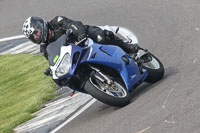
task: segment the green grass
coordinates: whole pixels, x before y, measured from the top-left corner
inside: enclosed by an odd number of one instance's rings
[[[13,132],[13,128],[22,123],[34,117],[31,114],[41,108],[41,104],[53,98],[54,97],[53,93],[55,89],[53,82],[50,77],[46,77],[43,73],[43,70],[48,67],[48,63],[44,57],[38,55],[22,54],[15,55],[0,55],[0,133],[6,133]]]

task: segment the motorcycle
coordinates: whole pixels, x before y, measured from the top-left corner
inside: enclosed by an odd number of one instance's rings
[[[55,83],[61,86],[67,86],[73,90],[89,94],[100,101],[109,105],[121,107],[126,105],[131,101],[130,92],[134,90],[139,85],[144,82],[154,83],[162,78],[164,74],[164,69],[163,65],[160,60],[148,51],[142,48],[139,48],[138,53],[133,57],[124,52],[120,47],[112,45],[107,45],[99,44],[95,42],[89,38],[85,38],[78,42],[70,42],[70,35],[72,34],[72,30],[67,30],[67,32],[57,40],[49,44],[47,48],[48,58],[50,68],[45,71],[45,75],[51,75]],[[119,30],[119,27],[115,30],[111,27],[107,26],[108,30],[112,30],[116,35]],[[130,42],[132,41],[129,37],[128,40]]]

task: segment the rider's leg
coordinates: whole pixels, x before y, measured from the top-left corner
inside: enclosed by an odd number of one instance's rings
[[[98,43],[103,44],[109,44],[118,46],[123,49],[126,53],[131,54],[136,54],[138,50],[138,44],[130,44],[126,43],[121,39],[119,37],[115,36],[113,32],[107,30],[103,30],[98,27],[94,26],[89,26],[88,29],[88,34],[90,38],[91,38]]]
[[[138,46],[139,48],[138,44],[130,44],[125,42],[120,38],[114,35],[114,33],[110,31],[105,30],[104,32],[105,34],[106,41],[110,43],[109,44],[117,45],[118,46],[123,49],[126,53],[130,54],[134,54],[138,52]]]

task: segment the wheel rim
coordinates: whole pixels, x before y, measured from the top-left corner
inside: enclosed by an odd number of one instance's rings
[[[152,61],[145,63],[143,63],[143,67],[144,66],[151,69],[159,69],[160,67],[159,62],[153,57],[152,56]]]
[[[119,83],[115,82],[112,83],[112,85],[108,85],[107,83],[104,83],[98,79],[94,77],[90,77],[89,80],[95,87],[96,88],[101,91],[111,96],[115,97],[122,98],[127,96],[127,92],[126,91]]]

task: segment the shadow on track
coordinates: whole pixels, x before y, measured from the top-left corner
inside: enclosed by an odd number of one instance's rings
[[[178,68],[173,67],[169,67],[165,69],[165,73],[163,78],[159,81],[155,83],[152,84],[148,83],[144,83],[139,86],[134,90],[132,90],[134,91],[130,93],[132,98],[130,102],[131,103],[135,101],[139,96],[145,93],[151,89],[152,89],[157,86],[157,85],[162,83],[163,82],[169,77],[178,74],[176,73],[180,73],[179,72]]]

